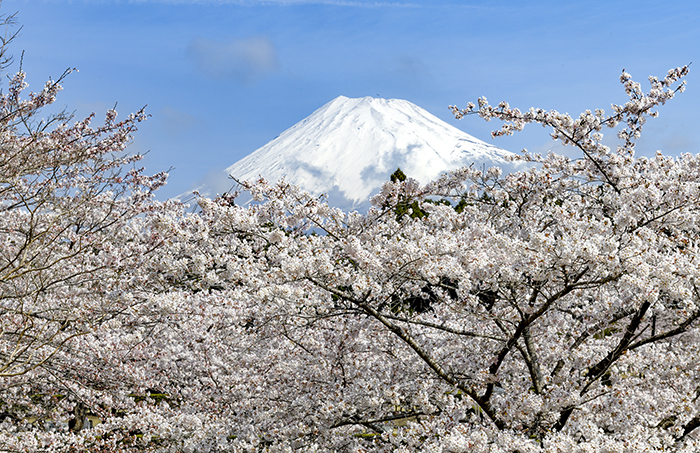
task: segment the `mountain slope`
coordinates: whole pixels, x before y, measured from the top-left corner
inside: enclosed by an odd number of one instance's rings
[[[323,106],[264,146],[226,169],[227,173],[239,180],[249,180],[262,176],[273,182],[282,178],[315,194],[327,193],[332,205],[349,208],[363,206],[399,166],[406,174],[422,183],[426,183],[436,178],[443,172],[472,164],[506,167],[505,156],[511,153],[481,141],[446,123],[419,107],[405,100],[364,97],[353,99],[341,96]]]

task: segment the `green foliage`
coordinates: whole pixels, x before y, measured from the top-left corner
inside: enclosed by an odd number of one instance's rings
[[[396,216],[396,220],[400,222],[405,215],[409,215],[413,219],[417,218],[420,219],[425,218],[427,214],[421,208],[418,200],[413,200],[403,197],[399,201],[394,209]],[[395,183],[398,182],[403,182],[408,178],[400,168],[398,168],[390,177],[391,182]]]
[[[414,201],[401,202],[396,205],[395,212],[397,221],[400,221],[404,216],[408,214],[410,218],[415,219],[421,219],[427,216],[427,214],[421,208],[417,200],[412,200]]]
[[[397,181],[402,182],[404,182],[407,178],[403,171],[399,167],[390,177],[391,182],[396,183]]]
[[[411,219],[421,219],[430,215],[421,208],[421,203],[427,203],[437,205],[453,206],[449,200],[443,198],[439,200],[434,200],[428,198],[420,201],[408,199],[400,200],[394,210],[396,215],[397,221],[400,221],[403,216],[408,214]],[[407,178],[406,174],[399,167],[390,177],[391,183],[404,182]],[[466,202],[463,198],[454,209],[460,214],[466,205]]]
[[[454,208],[456,212],[461,214],[466,206],[467,206],[467,203],[465,199],[463,197]]]
[[[141,395],[134,393],[127,395],[132,398],[133,398],[136,403],[153,401],[155,404],[159,404],[164,401],[169,404],[173,401],[168,394],[153,390],[148,390],[146,394]]]

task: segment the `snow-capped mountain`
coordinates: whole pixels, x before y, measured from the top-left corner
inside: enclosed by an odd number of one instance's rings
[[[509,165],[504,158],[509,152],[483,142],[444,122],[425,110],[405,100],[366,97],[353,99],[341,96],[323,106],[264,146],[224,170],[238,180],[251,180],[262,176],[271,181],[283,179],[315,194],[328,193],[330,204],[345,208],[359,208],[367,204],[369,199],[399,166],[406,175],[424,184],[436,178],[443,172],[472,164],[505,167]]]

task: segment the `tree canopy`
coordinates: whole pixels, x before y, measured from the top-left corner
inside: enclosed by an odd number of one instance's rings
[[[243,207],[232,202],[232,196],[198,199],[199,210],[192,213],[176,202],[158,202],[152,197],[167,175],[144,176],[125,149],[144,111],[121,119],[110,109],[102,126],[93,127],[94,117],[75,122],[67,114],[40,120],[40,111],[54,101],[62,80],[49,81],[43,90],[25,95],[24,73],[15,74],[0,97],[0,447],[4,451],[177,451],[206,452],[359,451],[526,452],[697,451],[700,404],[699,282],[700,158],[695,155],[636,157],[633,149],[648,116],[683,88],[687,65],[651,81],[648,93],[624,71],[620,79],[630,100],[609,112],[588,110],[576,118],[554,111],[513,109],[505,101],[493,107],[484,99],[453,111],[458,118],[472,114],[505,122],[494,135],[510,134],[533,122],[549,128],[554,139],[578,150],[578,158],[524,152],[519,158],[533,164],[528,170],[504,175],[497,169],[462,168],[423,187],[398,170],[383,187],[367,213],[344,212],[294,186],[262,180],[242,183],[255,202]],[[616,130],[620,145],[611,150],[602,137],[604,127]]]

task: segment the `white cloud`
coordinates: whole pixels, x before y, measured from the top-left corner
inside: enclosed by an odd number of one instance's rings
[[[200,4],[229,5],[254,6],[277,5],[285,6],[292,5],[301,5],[316,4],[340,6],[359,7],[418,7],[423,5],[418,3],[399,1],[378,1],[346,0],[131,0],[138,3],[157,3],[180,4]]]
[[[276,52],[273,44],[269,38],[264,36],[226,41],[218,41],[202,38],[192,40],[187,49],[187,55],[197,63],[201,71],[210,77],[218,79],[233,79],[245,83],[250,83],[277,70],[278,64]]]

